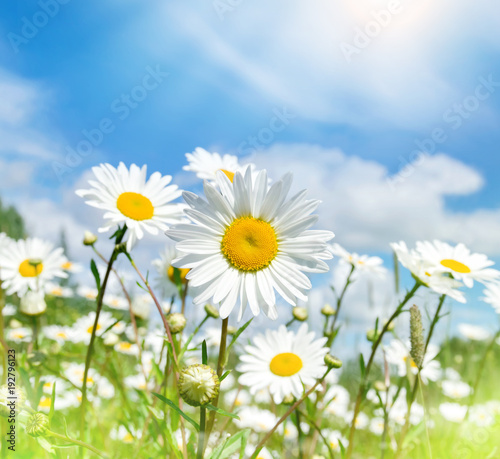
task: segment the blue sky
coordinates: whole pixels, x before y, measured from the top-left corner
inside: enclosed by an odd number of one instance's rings
[[[72,193],[85,179],[88,169],[101,161],[147,164],[150,169],[173,175],[182,186],[198,186],[181,171],[185,154],[198,146],[224,153],[251,153],[253,161],[278,176],[292,168],[298,187],[307,187],[324,202],[320,223],[331,228],[346,248],[388,256],[387,243],[398,239],[414,240],[437,237],[455,242],[461,241],[499,261],[500,212],[498,171],[500,166],[500,68],[499,7],[489,1],[444,0],[437,5],[430,1],[328,0],[267,2],[216,0],[212,2],[113,0],[64,1],[3,2],[0,8],[0,152],[2,195],[23,210],[33,233],[53,238],[55,228],[62,226],[78,240],[83,229],[97,227],[99,216],[85,209]],[[114,128],[74,168],[66,155],[86,138],[82,132],[94,130],[107,118]],[[144,77],[153,70],[168,73],[154,89],[140,90]],[[277,112],[289,114],[285,128],[267,137]],[[125,113],[122,95],[146,97]],[[76,241],[72,249],[77,258],[86,256]],[[249,137],[260,137],[256,147],[248,148]],[[72,167],[58,175],[53,164]],[[159,242],[152,240],[145,248],[156,251]],[[422,151],[428,152],[423,160],[411,165]],[[433,134],[440,142],[428,142]]]

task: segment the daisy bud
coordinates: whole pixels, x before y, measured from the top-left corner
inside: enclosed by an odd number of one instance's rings
[[[216,398],[219,392],[220,384],[219,378],[214,370],[207,365],[201,364],[194,364],[184,369],[179,375],[178,386],[179,392],[184,401],[191,406],[202,406],[207,404]]]
[[[186,319],[184,315],[180,313],[172,313],[168,315],[165,317],[170,328],[172,334],[176,334],[179,333],[184,330],[184,329],[186,325]]]
[[[23,324],[19,321],[16,319],[12,319],[9,323],[10,328],[16,329],[19,328],[23,327]]]
[[[292,405],[295,403],[296,399],[292,394],[286,395],[283,399],[282,403],[286,405]]]
[[[325,363],[328,367],[337,368],[337,369],[342,367],[342,361],[336,357],[330,354],[326,354],[324,358],[324,361]]]
[[[393,331],[395,327],[395,322],[393,321],[391,321],[388,326],[387,329],[387,331]],[[384,327],[388,322],[388,320],[385,320],[384,323]]]
[[[237,332],[237,328],[233,326],[228,326],[227,331],[227,332],[229,335],[233,335]]]
[[[417,305],[413,305],[410,309],[410,338],[411,344],[410,355],[417,366],[420,369],[422,366],[424,358],[424,342],[422,320],[420,311]]]
[[[26,395],[23,389],[16,387],[10,387],[6,384],[0,387],[0,415],[4,417],[15,416],[21,412],[25,404],[26,400]]]
[[[108,332],[105,337],[103,341],[103,344],[107,346],[113,346],[118,343],[119,339],[119,338],[116,334],[112,332]]]
[[[369,330],[368,330],[366,334],[367,340],[371,342],[375,342],[378,339],[379,333],[377,332],[373,329]]]
[[[123,243],[117,244],[115,246],[115,250],[119,253],[126,253],[127,251],[127,243],[125,242],[121,242]]]
[[[20,299],[20,311],[27,315],[34,316],[42,314],[46,311],[47,307],[44,297],[44,293],[40,291],[29,291]]]
[[[331,316],[335,314],[336,312],[335,308],[334,308],[329,304],[325,304],[323,308],[321,309],[321,313],[326,316]]]
[[[308,319],[308,312],[306,308],[300,307],[294,307],[292,311],[293,317],[297,320],[302,322]]]
[[[94,234],[89,231],[85,231],[84,234],[83,244],[87,246],[91,246],[96,243],[98,239],[97,235]]]
[[[204,308],[206,313],[208,316],[216,319],[220,317],[219,313],[216,308],[212,305],[210,304],[206,304]]]
[[[384,382],[380,381],[375,381],[374,386],[375,389],[379,392],[384,392],[388,389],[387,388]]]
[[[26,425],[26,431],[30,436],[37,437],[45,435],[48,429],[49,425],[49,420],[48,416],[41,412],[37,412],[32,415],[29,418]]]

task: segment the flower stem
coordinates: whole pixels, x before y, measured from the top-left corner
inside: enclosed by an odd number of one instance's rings
[[[205,434],[206,420],[206,408],[202,407],[200,407],[200,428],[198,446],[197,455],[197,459],[203,459],[204,453]]]
[[[222,320],[221,332],[221,336],[217,368],[217,374],[219,378],[222,376],[226,359],[226,343],[227,339],[228,317]],[[215,417],[215,412],[211,410],[209,417],[206,436],[205,443],[205,447],[214,425]],[[216,407],[218,406],[219,395],[217,395],[212,404]]]
[[[105,459],[108,459],[109,457],[107,454],[99,450],[93,446],[84,442],[74,439],[68,437],[49,430],[47,430],[47,435],[74,443],[84,448],[88,449],[101,457]]]
[[[298,400],[290,407],[287,411],[277,422],[273,427],[264,437],[257,446],[252,455],[250,459],[256,459],[258,456],[258,454],[262,449],[267,441],[281,424],[288,418],[311,393],[313,393],[317,386],[322,383],[332,368],[329,368],[321,378]]]
[[[87,351],[82,386],[82,400],[80,410],[80,434],[82,438],[85,438],[85,416],[87,400],[87,382],[88,374],[91,362],[93,349],[96,336],[96,332],[100,314],[103,304],[103,300],[106,288],[113,264],[116,260],[120,251],[118,247],[126,232],[126,228],[124,228],[118,235],[116,239],[116,244],[109,261],[105,275],[102,284],[99,289],[98,295],[96,301],[97,303],[96,314],[94,322],[90,342]],[[81,455],[83,458],[83,450],[81,450]]]
[[[350,459],[353,452],[353,444],[356,427],[356,420],[359,413],[368,378],[374,359],[377,350],[382,340],[384,335],[395,318],[399,315],[406,304],[413,296],[418,289],[422,284],[418,281],[416,281],[414,287],[406,295],[382,329],[377,339],[373,345],[371,354],[368,362],[365,368],[365,372],[362,378],[357,396],[351,425],[349,435],[349,442],[346,454],[346,459]]]

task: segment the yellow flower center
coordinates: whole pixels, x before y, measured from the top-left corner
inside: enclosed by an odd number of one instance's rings
[[[303,365],[302,360],[296,354],[292,353],[281,353],[272,358],[270,365],[270,369],[272,373],[279,376],[286,377],[291,376],[297,373],[302,369]]]
[[[409,358],[410,362],[410,366],[413,368],[418,368],[416,364],[412,358],[407,356],[405,356],[404,359],[405,362],[407,362]]]
[[[224,169],[220,169],[220,171],[221,171],[228,177],[232,184],[234,177],[235,173]]]
[[[73,267],[73,263],[69,261],[64,263],[61,266],[62,269],[68,270],[72,268]]]
[[[41,262],[35,263],[33,262],[39,260],[26,259],[20,264],[19,268],[19,272],[21,276],[26,277],[35,277],[39,275],[43,270],[43,265]]]
[[[93,325],[91,326],[87,329],[87,333],[91,334],[93,329]],[[100,330],[102,328],[100,324],[97,324],[96,331]]]
[[[39,407],[46,408],[50,408],[51,404],[51,399],[47,397],[43,397],[40,401],[39,403]]]
[[[20,339],[26,338],[25,337],[26,335],[20,332],[13,333],[13,338]]]
[[[57,337],[65,339],[67,338],[67,336],[65,332],[59,332],[56,334],[56,338]]]
[[[272,226],[268,222],[251,217],[242,217],[233,221],[231,225],[227,228],[221,242],[221,250],[224,255],[234,267],[242,271],[257,271],[266,268],[276,256],[278,251],[278,244],[276,234]]]
[[[466,274],[471,272],[470,268],[464,264],[458,261],[451,259],[444,259],[439,263],[445,267],[450,269],[456,272]]]
[[[134,439],[134,437],[129,433],[128,433],[123,437],[122,441],[126,443],[132,443]]]
[[[174,275],[175,269],[173,266],[169,266],[167,270],[167,275],[171,282],[175,284],[175,279]],[[180,272],[180,276],[181,282],[186,283],[186,276],[189,271],[189,269],[185,268],[177,268]]]
[[[117,198],[117,207],[120,212],[127,217],[137,221],[147,220],[152,218],[154,214],[154,208],[150,200],[146,197],[138,193],[132,192],[124,192]]]
[[[121,342],[118,346],[119,349],[122,350],[130,350],[132,345],[131,343],[125,342]]]

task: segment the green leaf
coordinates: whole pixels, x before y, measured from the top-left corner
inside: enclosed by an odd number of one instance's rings
[[[231,341],[226,350],[224,366],[227,364],[228,358],[230,351],[231,348],[235,343],[241,334],[243,333],[253,320],[253,318],[252,318],[242,326],[237,331],[233,336]]]
[[[51,421],[54,414],[54,410],[56,394],[56,382],[54,381],[52,389],[51,402],[51,404],[49,414],[49,422]]]
[[[346,451],[344,446],[341,440],[339,438],[338,442],[339,440],[339,444],[341,451],[341,455],[343,459],[345,458]]]
[[[246,429],[228,438],[221,444],[215,449],[207,459],[225,459],[238,452],[239,451],[241,459],[243,456],[249,434],[250,434],[250,429]]]
[[[219,379],[220,383],[221,382],[231,373],[231,370],[227,370]]]
[[[208,361],[208,353],[207,349],[206,340],[203,340],[202,345],[202,364],[207,365]]]
[[[154,395],[158,398],[165,403],[180,415],[187,421],[193,425],[199,433],[200,429],[200,425],[185,413],[176,405],[173,402],[162,395],[157,393],[153,392],[153,396]]]
[[[96,283],[97,290],[100,291],[101,287],[101,285],[100,276],[95,262],[93,258],[92,260],[91,258],[90,267]]]
[[[365,364],[363,354],[360,353],[359,360],[360,368],[361,372],[361,376],[363,380],[365,376]]]
[[[210,411],[213,411],[217,413],[218,414],[236,419],[241,419],[236,415],[232,414],[210,404],[203,406]]]

